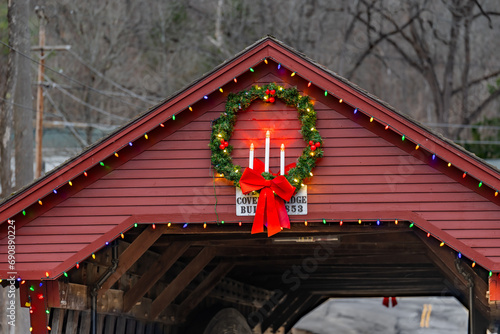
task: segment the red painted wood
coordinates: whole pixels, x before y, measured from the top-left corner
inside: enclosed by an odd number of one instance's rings
[[[304,181],[308,186],[309,216],[291,216],[292,220],[330,218],[334,219],[381,218],[414,220],[418,226],[433,233],[467,256],[492,269],[500,270],[499,244],[491,243],[500,239],[500,215],[499,200],[486,193],[487,187],[479,189],[472,178],[461,180],[463,169],[491,185],[499,185],[498,174],[478,161],[348,84],[271,41],[267,39],[194,84],[41,180],[0,207],[0,223],[33,203],[26,218],[21,217],[16,243],[21,246],[19,268],[38,279],[46,267],[60,273],[82,260],[127,229],[135,222],[201,222],[215,220],[213,176],[208,145],[211,132],[210,122],[224,111],[226,93],[248,88],[255,82],[265,83],[285,81],[287,86],[295,85],[313,97],[318,115],[317,127],[324,139],[325,157],[319,161],[312,178]],[[287,163],[294,161],[306,145],[300,135],[296,109],[279,102],[272,104],[256,101],[247,110],[240,112],[230,144],[234,146],[233,162],[244,167],[248,164],[248,147],[252,141],[256,146],[256,157],[263,158],[265,128],[272,129],[272,151],[271,168],[277,171],[279,146],[284,141],[287,148]],[[66,196],[44,202],[43,208],[38,208],[35,201],[123,147],[125,153],[105,161],[113,167],[89,180],[77,178],[78,188],[67,190]],[[234,187],[222,178],[215,177],[219,220],[251,222],[251,218],[235,217]],[[297,70],[302,77],[284,77],[276,72],[276,66],[254,65],[268,55]],[[448,169],[443,165],[431,164],[428,153],[413,148],[417,141],[455,166]],[[371,123],[364,115],[353,116],[351,104],[377,117],[378,121]],[[346,103],[341,104],[331,95],[324,97],[324,89],[343,97]],[[177,121],[167,121],[164,129],[157,126],[173,114],[177,113]],[[401,132],[385,131],[380,120]],[[0,239],[0,257],[5,251],[6,239]],[[399,134],[404,132],[408,139],[403,144]],[[320,87],[305,87],[310,80]],[[131,148],[126,144],[141,137]],[[200,100],[204,94],[210,94],[208,101]],[[255,66],[255,73],[248,73],[249,66]],[[224,95],[217,92],[218,87],[224,87]],[[194,112],[187,111],[188,105],[193,105]],[[390,215],[395,209],[399,210],[398,216]],[[141,138],[147,132],[150,140]],[[231,80],[238,75],[237,85]]]

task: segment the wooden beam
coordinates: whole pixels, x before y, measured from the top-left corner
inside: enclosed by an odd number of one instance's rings
[[[279,304],[275,306],[273,310],[269,313],[261,324],[261,328],[262,332],[265,332],[269,326],[271,326],[272,323],[274,318],[281,314],[286,310],[288,309],[290,305],[294,303],[299,297],[299,294],[295,291],[289,291],[289,293],[283,298]]]
[[[278,314],[271,315],[271,326],[273,329],[273,331],[277,331],[292,315],[294,315],[301,306],[308,303],[312,298],[316,298],[313,295],[305,293],[301,293],[284,311]]]
[[[284,324],[285,329],[285,333],[289,333],[293,326],[305,315],[314,309],[321,304],[327,299],[322,296],[316,295],[311,297],[308,301],[300,306],[295,313],[288,318]]]
[[[224,262],[220,262],[217,266],[196,288],[181,304],[178,309],[177,313],[177,317],[179,322],[183,322],[190,312],[212,291],[220,280],[229,273],[234,266],[232,263]]]
[[[428,254],[431,259],[438,268],[458,290],[462,292],[467,297],[469,293],[468,285],[469,283],[456,267],[455,262],[457,258],[456,253],[447,247],[439,247],[439,241],[433,238],[428,238],[423,235],[423,233],[416,233],[417,235],[427,247]],[[467,272],[473,280],[474,286],[473,290],[475,299],[475,304],[485,317],[488,317],[490,309],[486,295],[488,289],[488,285],[471,267]],[[469,310],[475,306],[473,305],[469,305]],[[462,261],[462,266],[465,267],[465,262]]]
[[[148,227],[141,233],[119,257],[118,262],[118,266],[115,271],[103,284],[99,292],[99,297],[114,285],[120,278],[155,242],[167,229],[167,225],[158,225],[155,229]]]
[[[123,298],[123,312],[129,312],[132,308],[150,289],[172,266],[179,258],[190,246],[190,242],[173,242],[158,259],[155,264],[146,272],[130,290],[126,292]]]
[[[162,311],[171,304],[171,303],[182,291],[203,269],[215,256],[215,249],[206,247],[202,249],[198,255],[193,259],[171,283],[162,291],[152,303],[151,308],[150,319],[155,320]]]

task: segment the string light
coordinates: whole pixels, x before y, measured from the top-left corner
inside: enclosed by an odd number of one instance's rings
[[[442,241],[439,246],[442,247],[445,245],[444,241],[443,243]]]
[[[323,224],[326,224],[326,219],[323,219]]]
[[[123,240],[124,238],[124,234],[122,232],[120,235]]]
[[[223,92],[223,91],[222,87],[219,87],[219,90],[222,94]]]
[[[358,110],[356,107],[353,112],[355,115],[358,111]]]
[[[498,191],[497,189],[495,192],[495,197],[497,197],[499,192]]]
[[[450,167],[452,166],[451,162],[449,162],[447,166]]]
[[[278,71],[281,67],[281,63],[279,63],[277,67]]]
[[[162,127],[164,127],[166,126],[162,123],[160,123],[161,128]]]
[[[204,229],[206,229],[207,225],[207,223],[204,223],[203,226]]]
[[[430,237],[431,234],[429,233],[427,233],[427,237]]]
[[[170,227],[171,227],[172,223],[170,222],[168,222],[167,226]]]
[[[130,145],[128,146],[133,146],[132,142],[127,143]]]
[[[242,226],[242,222],[240,220],[238,224],[240,226]]]
[[[395,221],[395,225],[398,225],[398,220],[396,219]]]
[[[116,152],[113,154],[117,157],[119,157],[119,154]]]
[[[379,219],[377,219],[377,222],[376,222],[379,227],[380,225],[381,224]]]
[[[343,220],[340,220],[339,225],[342,226],[343,224]]]
[[[373,122],[374,118],[373,115],[370,119],[370,122]]]
[[[73,185],[72,181],[70,181],[72,180],[68,181],[68,183],[71,187]]]
[[[154,222],[152,225],[152,229],[156,229],[156,226]]]
[[[188,223],[186,223],[181,227],[184,228],[188,227]]]
[[[83,173],[86,178],[88,175],[88,174],[85,170]]]
[[[53,192],[55,194],[57,194],[58,193],[56,189],[54,189]]]
[[[172,120],[174,120],[175,122],[176,116],[174,115],[172,115]]]
[[[325,96],[325,98],[328,94],[329,93],[325,90],[324,94]]]
[[[292,77],[296,75],[296,72],[292,72],[291,74],[291,78]]]
[[[402,135],[402,141],[406,140],[405,139],[405,135]]]
[[[418,150],[420,146],[419,145],[418,143],[415,148],[417,150]]]
[[[414,223],[411,223],[409,226],[411,229],[414,225]]]
[[[481,187],[483,183],[481,180],[478,185],[478,187]]]
[[[312,83],[310,80],[307,86],[308,87],[310,87]]]
[[[103,163],[101,160],[100,165],[104,167],[105,166],[104,161]]]
[[[476,262],[474,261],[471,266],[472,266],[473,269],[476,265]]]
[[[343,98],[339,99],[339,103],[343,103],[343,99],[341,99]]]
[[[76,264],[76,269],[79,269],[80,266],[78,261]]]
[[[96,258],[95,253],[92,253],[92,259],[95,259]]]
[[[389,129],[389,125],[388,123],[385,127],[385,130],[388,130]]]
[[[188,109],[191,111],[193,111],[193,109],[189,104]]]
[[[308,226],[308,224],[307,219],[305,222],[304,220],[304,225],[307,226]]]
[[[264,61],[267,66],[268,62],[267,58],[264,58]]]
[[[236,84],[237,82],[237,78],[235,77],[234,76],[233,80]]]
[[[462,176],[464,179],[466,177],[467,173],[468,172],[464,172]]]
[[[463,258],[462,257],[462,255],[460,251],[457,256],[458,256],[459,259]]]
[[[362,220],[360,218],[358,221],[358,224],[361,224],[362,222]]]
[[[253,73],[254,72],[255,72],[253,68],[251,66],[249,70]]]
[[[42,205],[42,202],[39,198],[38,203],[40,205]]]
[[[209,96],[205,95],[202,97],[206,100],[209,98],[207,97]]]
[[[148,139],[148,134],[146,134],[148,133],[144,134],[145,139]]]
[[[436,156],[434,153],[432,156],[432,160],[435,160]]]

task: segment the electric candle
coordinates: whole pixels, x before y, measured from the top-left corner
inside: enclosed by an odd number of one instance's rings
[[[250,147],[249,162],[249,168],[253,169],[254,155],[254,145],[252,142]]]
[[[281,145],[280,162],[280,175],[284,175],[285,173],[285,147],[283,143]]]
[[[270,133],[269,129],[266,133],[265,150],[265,172],[269,172],[269,165],[270,147]]]

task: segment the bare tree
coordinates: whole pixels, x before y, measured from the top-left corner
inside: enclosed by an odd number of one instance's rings
[[[500,90],[488,95],[484,87],[485,82],[500,75],[500,67],[498,62],[491,62],[489,66],[482,68],[479,64],[489,61],[494,55],[481,52],[481,43],[485,43],[489,34],[497,35],[493,25],[493,17],[500,15],[500,12],[486,9],[476,0],[453,0],[440,3],[426,0],[415,0],[399,4],[393,1],[360,0],[360,6],[355,19],[366,29],[366,48],[358,57],[347,77],[352,77],[365,61],[370,57],[376,57],[386,66],[390,66],[382,54],[395,54],[407,65],[414,69],[425,81],[430,88],[436,122],[443,125],[450,123],[469,124],[477,119],[488,106],[500,96]],[[441,130],[446,137],[457,138],[462,129],[452,131],[444,125]],[[470,38],[473,30],[481,30],[483,38]],[[474,62],[476,70],[471,74],[471,66]]]

